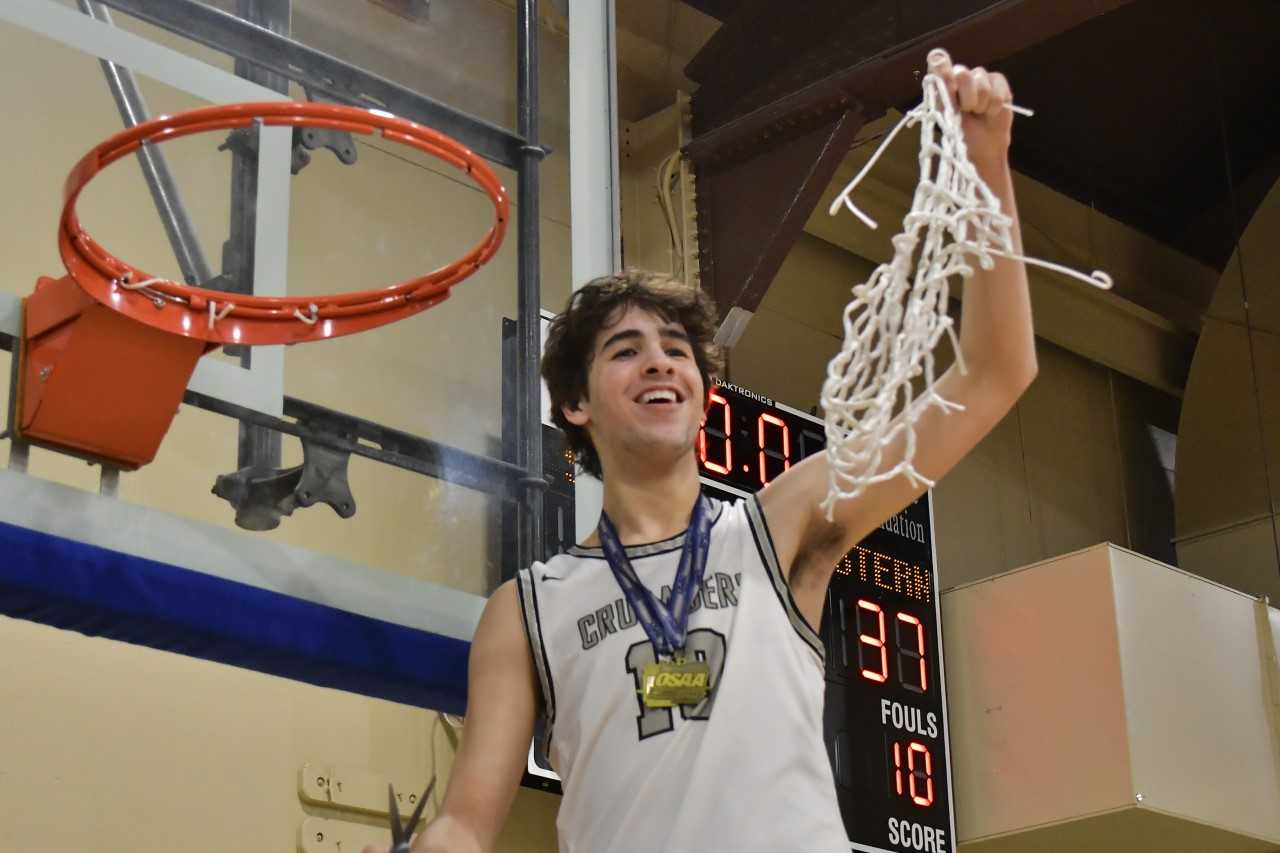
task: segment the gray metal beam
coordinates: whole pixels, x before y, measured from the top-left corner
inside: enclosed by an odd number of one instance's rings
[[[137,158],[186,284],[199,285],[208,282],[212,275],[187,212],[162,152],[156,146],[143,146],[137,152]],[[128,128],[148,120],[148,111],[133,74],[129,69],[103,58],[101,65],[123,121]],[[100,22],[113,26],[110,14],[102,4],[93,0],[78,0],[81,11]]]
[[[511,168],[519,167],[524,140],[515,133],[452,108],[405,87],[196,0],[101,0],[104,4],[219,51],[242,58],[329,97],[338,102],[358,106],[383,109],[447,134],[492,161]]]

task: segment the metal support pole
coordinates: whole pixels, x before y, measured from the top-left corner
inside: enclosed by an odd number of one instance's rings
[[[541,388],[538,369],[541,352],[540,328],[539,163],[546,152],[538,146],[539,80],[539,17],[538,0],[520,0],[517,7],[517,133],[524,139],[518,170],[518,287],[516,443],[517,465],[525,469],[527,488],[519,512],[517,547],[517,568],[525,567],[535,560],[544,559],[543,500],[541,416]]]
[[[255,143],[250,150],[232,145],[231,214],[229,237],[223,253],[223,289],[247,293],[252,293],[255,262],[255,230],[258,189],[258,147]],[[250,468],[264,472],[273,471],[281,465],[282,455],[281,433],[241,420],[239,430],[237,469]],[[237,0],[237,13],[241,18],[278,35],[288,36],[291,28],[291,0]],[[266,69],[242,57],[237,57],[234,66],[235,75],[287,95],[289,82],[284,76]],[[242,366],[249,367],[253,351],[245,346],[240,353]]]
[[[100,472],[99,491],[100,494],[107,497],[118,497],[120,473],[120,469],[108,464],[102,464]]]
[[[212,275],[189,217],[180,197],[162,152],[155,147],[143,145],[137,152],[137,157],[185,282],[190,285],[200,285],[208,282]],[[131,70],[106,60],[101,60],[101,65],[123,121],[128,128],[148,120],[148,111]],[[109,25],[114,25],[109,10],[94,0],[78,0],[81,11],[96,20]]]

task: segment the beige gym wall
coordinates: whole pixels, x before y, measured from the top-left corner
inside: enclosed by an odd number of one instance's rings
[[[1177,474],[1177,548],[1181,567],[1242,590],[1280,601],[1280,416],[1275,407],[1280,395],[1280,297],[1280,250],[1275,239],[1280,223],[1280,182],[1272,186],[1244,230],[1210,304],[1193,366],[1180,422],[1180,463]]]
[[[291,850],[300,843],[304,822],[330,821],[328,840],[308,839],[309,849],[350,851],[356,842],[389,840],[382,818],[301,804],[298,774],[305,763],[421,789],[433,772],[445,783],[458,734],[436,713],[0,617],[0,756],[0,847],[163,851],[177,844],[195,850]],[[325,505],[301,510],[268,534],[235,529],[231,506],[209,493],[215,477],[236,469],[236,423],[184,405],[152,466],[120,477],[121,500],[225,527],[229,536],[262,536],[484,596],[500,576],[497,503],[478,493],[356,457],[349,464],[358,515],[344,522]],[[390,328],[286,351],[286,393],[478,453],[496,455],[501,434],[499,323],[516,312],[515,219],[499,256],[435,309]],[[493,214],[482,194],[449,167],[383,141],[359,141],[358,163],[345,168],[323,149],[292,182],[289,293],[334,292],[390,284],[447,262],[479,239]],[[37,277],[61,272],[54,241],[62,181],[74,160],[121,125],[96,59],[7,24],[0,26],[0,99],[32,125],[14,136],[0,173],[8,198],[0,213],[7,251],[0,255],[0,289],[18,295],[29,293]],[[498,1],[434,0],[430,52],[421,31],[382,11],[361,15],[351,32],[320,36],[348,7],[344,0],[323,0],[295,9],[294,35],[340,57],[375,57],[379,71],[495,122],[515,125],[514,11]],[[541,169],[542,304],[558,308],[569,293],[567,40],[557,27],[543,37],[542,141],[555,151]],[[115,252],[158,274],[179,274],[137,166],[129,160],[102,173],[79,207],[85,226]],[[228,229],[229,154],[215,151],[222,138],[207,134],[163,146],[214,270]],[[524,853],[554,850],[556,797],[522,789],[498,850]],[[31,474],[91,491],[98,489],[98,468],[33,449]],[[118,25],[228,70],[227,58],[116,14]],[[156,81],[139,78],[152,115],[201,105],[196,99]],[[426,52],[449,72],[412,78],[413,60]],[[284,466],[301,462],[300,444],[284,438]],[[499,170],[519,217],[514,172]],[[8,396],[9,356],[0,357],[0,395]]]

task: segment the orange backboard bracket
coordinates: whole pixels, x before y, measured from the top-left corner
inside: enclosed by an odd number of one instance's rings
[[[41,277],[34,293],[23,301],[22,334],[20,339],[15,433],[20,440],[131,470],[152,461],[171,423],[200,356],[212,347],[207,341],[170,334],[139,323],[95,301],[69,275],[59,279]]]

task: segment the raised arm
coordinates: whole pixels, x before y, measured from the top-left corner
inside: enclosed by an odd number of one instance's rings
[[[948,414],[931,407],[916,423],[917,444],[912,464],[925,477],[935,482],[947,473],[1000,422],[1035,377],[1037,364],[1025,264],[997,257],[993,270],[978,269],[965,286],[960,344],[969,372],[965,376],[954,366],[940,377],[935,388],[943,399],[964,405],[966,411]],[[825,454],[818,454],[791,468],[759,494],[782,563],[801,611],[816,627],[831,572],[840,558],[874,529],[919,497],[925,491],[901,476],[870,487],[858,498],[835,504],[834,522],[828,522],[818,506],[827,495],[829,466]],[[1007,159],[1012,117],[1006,106],[1013,99],[1003,76],[956,66],[946,75],[953,98],[962,112],[967,147],[978,173],[1000,199],[1001,209],[1013,218],[1012,234],[1015,251],[1021,254],[1021,241],[1011,173]],[[904,458],[905,441],[900,439],[886,448],[880,470],[890,470]]]
[[[491,850],[511,807],[524,767],[532,736],[538,701],[536,677],[527,640],[523,632],[514,580],[501,585],[486,604],[470,650],[468,684],[468,708],[459,751],[455,759],[440,812],[413,843],[413,853],[486,853]],[[363,853],[384,853],[385,849],[367,847]]]

